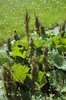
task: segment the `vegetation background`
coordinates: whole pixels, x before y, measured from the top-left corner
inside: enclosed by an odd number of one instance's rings
[[[34,16],[37,15],[38,15],[40,20],[41,20],[42,24],[43,24],[47,27],[51,27],[53,24],[61,22],[62,20],[66,20],[66,0],[0,0],[0,45],[2,45],[2,43],[6,41],[8,37],[12,37],[13,33],[13,29],[17,29],[17,31],[20,35],[24,33],[25,32],[24,25],[24,17],[25,11],[27,8],[30,15],[30,29],[33,30],[34,28]]]

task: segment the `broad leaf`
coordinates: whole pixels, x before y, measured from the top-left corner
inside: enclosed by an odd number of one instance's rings
[[[34,41],[34,45],[38,48],[42,46],[44,41],[42,38],[36,38]]]
[[[63,56],[59,55],[58,51],[57,50],[53,50],[50,54],[51,61],[53,62],[53,65],[59,69],[66,70],[66,61],[65,61]]]
[[[66,93],[66,86],[64,86],[61,91],[61,93]]]
[[[30,68],[26,67],[28,66],[23,66],[18,64],[14,64],[12,67],[13,75],[14,80],[20,82],[20,83],[24,83],[24,81]]]
[[[26,47],[27,49],[27,43],[23,41],[19,41],[15,43],[12,47],[12,56],[14,57],[19,56],[17,57],[22,57],[23,59],[26,58],[27,54]]]
[[[41,71],[39,71],[38,74],[37,82],[40,88],[44,86],[46,84],[46,80],[45,73]]]

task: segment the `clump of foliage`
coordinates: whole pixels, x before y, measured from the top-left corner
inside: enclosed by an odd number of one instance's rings
[[[66,55],[65,57],[66,49],[66,40],[65,33],[62,37],[61,35],[61,31],[58,37],[54,34],[48,33],[50,34],[46,34],[44,30],[44,27],[41,27],[41,32],[39,30],[39,23],[38,18],[34,19],[36,20],[35,24],[37,33],[36,34],[32,33],[31,33],[29,37],[29,16],[27,12],[26,11],[25,20],[26,36],[23,36],[19,41],[19,39],[12,44],[11,43],[9,40],[9,44],[7,44],[8,47],[9,57],[11,57],[11,60],[12,58],[14,62],[11,66],[10,64],[10,69],[12,72],[13,81],[16,83],[16,94],[17,94],[15,98],[18,97],[23,100],[27,100],[25,99],[28,98],[28,100],[49,100],[63,100],[61,99],[66,100],[64,99],[65,95],[66,91],[65,92],[64,88],[66,84],[66,74],[65,76],[66,70]],[[10,76],[11,76],[7,69],[6,69]],[[8,75],[6,73],[6,75],[8,79]],[[41,33],[42,31],[42,34],[39,33]],[[5,69],[4,72],[5,74]],[[43,33],[44,31],[44,35]],[[13,88],[13,85],[12,86]],[[7,89],[6,90],[7,92]]]

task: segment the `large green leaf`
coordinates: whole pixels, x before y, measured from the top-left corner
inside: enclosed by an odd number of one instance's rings
[[[13,75],[14,80],[20,82],[20,83],[24,83],[24,81],[27,75],[30,68],[26,67],[28,66],[23,66],[18,64],[14,64],[12,67]]]
[[[46,83],[46,80],[45,73],[41,71],[39,71],[38,74],[37,82],[39,86],[39,88],[43,87]]]
[[[61,93],[66,93],[66,86],[64,86],[61,91]]]
[[[60,41],[59,40],[60,37],[59,36],[56,36],[52,37],[52,41],[56,44],[55,45],[59,44]]]
[[[34,41],[34,45],[38,48],[42,46],[44,42],[45,41],[41,38],[36,38]]]
[[[19,56],[17,57],[22,57],[23,59],[26,58],[27,54],[27,51],[24,51],[22,54],[17,48],[14,52],[13,50],[13,55],[12,53],[13,57]]]
[[[12,47],[14,49],[16,47],[21,48],[25,47],[26,49],[28,47],[27,38],[28,37],[23,37],[22,40],[15,42]]]
[[[66,45],[66,38],[60,38],[61,44]]]
[[[59,69],[66,70],[66,62],[63,56],[59,55],[58,51],[57,50],[53,50],[50,54],[51,61],[53,62],[53,65]]]
[[[12,56],[14,57],[18,56],[24,58],[26,58],[27,54],[26,47],[27,49],[27,42],[25,41],[19,41],[15,43],[12,47]]]

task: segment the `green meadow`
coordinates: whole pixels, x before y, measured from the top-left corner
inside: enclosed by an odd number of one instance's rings
[[[66,20],[66,0],[0,0],[0,45],[2,45],[5,41],[6,43],[7,38],[12,37],[13,35],[13,30],[16,29],[20,36],[21,35],[25,33],[24,20],[25,10],[27,9],[30,16],[30,30],[31,30],[35,29],[34,22],[34,17],[37,16],[38,16],[41,23],[47,27],[50,27],[56,23],[60,23],[61,21]]]

